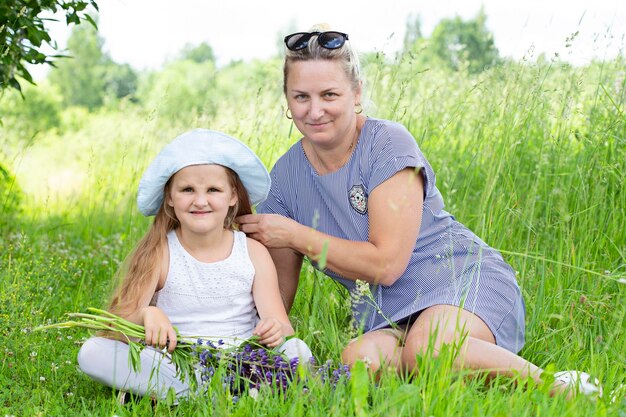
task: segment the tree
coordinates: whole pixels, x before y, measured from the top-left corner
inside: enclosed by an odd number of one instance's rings
[[[38,133],[61,127],[61,104],[62,98],[56,89],[44,80],[37,86],[26,85],[23,89],[24,96],[20,98],[20,93],[16,90],[10,90],[6,91],[0,104],[0,113],[3,119],[3,126],[0,130],[0,136],[4,135],[6,144],[10,147],[20,142],[24,144],[32,143]]]
[[[102,105],[105,93],[105,68],[109,60],[102,50],[104,41],[93,27],[80,26],[73,29],[68,40],[67,45],[71,58],[58,63],[56,68],[51,71],[49,77],[51,82],[59,87],[66,105],[76,105],[85,107],[92,110]]]
[[[202,42],[200,45],[194,46],[190,44],[186,44],[181,53],[181,60],[190,60],[196,62],[196,63],[211,62],[215,63],[215,56],[212,48],[207,42]]]
[[[8,88],[14,88],[21,92],[21,87],[18,76],[30,83],[35,84],[25,64],[45,64],[54,65],[54,59],[61,55],[47,55],[41,50],[46,44],[58,51],[57,43],[52,40],[44,25],[45,18],[40,15],[47,12],[52,14],[60,10],[64,11],[67,24],[79,24],[85,20],[89,22],[95,27],[96,23],[87,13],[87,7],[92,6],[95,10],[99,10],[95,0],[1,0],[0,5],[0,92]]]
[[[132,95],[137,87],[137,76],[133,69],[127,64],[120,65],[114,62],[107,53],[103,52],[104,40],[92,26],[81,26],[73,29],[68,40],[68,50],[71,58],[58,63],[49,76],[51,83],[57,85],[64,98],[64,103],[69,106],[80,106],[93,110],[103,105],[104,100],[107,95],[119,98]]]
[[[108,95],[116,98],[133,97],[138,85],[138,75],[129,64],[118,64],[112,61],[110,61],[106,67],[106,92]]]
[[[6,230],[14,227],[14,219],[18,217],[22,210],[21,204],[24,197],[22,191],[17,183],[14,175],[10,172],[0,163],[0,230],[6,233]]]
[[[486,15],[482,9],[475,18],[465,22],[458,16],[452,19],[444,19],[434,29],[429,42],[429,49],[451,69],[458,70],[467,64],[470,73],[477,73],[497,63],[499,59],[498,51],[495,46],[492,33],[486,27]]]
[[[208,61],[199,63],[189,60],[169,62],[161,71],[150,74],[142,80],[137,96],[143,107],[152,110],[156,110],[158,115],[173,120],[177,120],[189,123],[195,120],[200,115],[207,117],[213,116],[217,110],[220,96],[214,93],[216,86],[216,71],[214,63]]]
[[[420,42],[423,38],[421,27],[421,19],[419,15],[415,16],[416,17],[410,16],[408,17],[406,22],[405,33],[403,41],[403,50],[406,51],[414,47],[416,43]]]

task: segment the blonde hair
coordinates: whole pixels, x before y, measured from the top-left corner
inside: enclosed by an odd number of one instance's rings
[[[171,177],[165,185],[163,202],[149,230],[139,242],[124,263],[123,267],[116,274],[117,279],[121,281],[114,293],[108,309],[115,314],[124,315],[138,308],[142,296],[149,290],[149,286],[157,275],[161,273],[162,258],[167,247],[167,233],[179,227],[180,223],[172,207],[167,204],[170,194]],[[237,195],[237,203],[230,207],[224,221],[224,229],[237,230],[238,226],[234,219],[239,216],[252,213],[251,203],[248,192],[241,181],[237,173],[228,167],[225,167],[231,187]]]
[[[289,65],[293,62],[315,60],[331,60],[340,62],[343,69],[348,79],[351,83],[354,91],[358,90],[362,84],[361,70],[358,56],[352,48],[347,40],[342,47],[335,49],[327,49],[321,46],[317,41],[317,35],[313,35],[309,41],[307,47],[297,51],[293,51],[286,48],[285,59],[283,69],[283,90],[286,95],[287,91],[287,81],[289,73]],[[320,23],[310,27],[309,32],[322,32],[332,30],[328,24],[324,23]]]

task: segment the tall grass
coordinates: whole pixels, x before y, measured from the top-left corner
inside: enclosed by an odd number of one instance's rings
[[[216,116],[198,116],[192,122],[171,120],[132,106],[90,115],[78,130],[59,135],[48,133],[25,151],[13,150],[18,181],[27,195],[19,218],[0,235],[0,329],[3,342],[0,354],[0,410],[8,415],[258,415],[516,415],[616,415],[626,412],[625,391],[612,402],[609,395],[595,401],[582,397],[570,401],[550,397],[542,387],[517,386],[505,378],[487,382],[481,376],[468,377],[452,370],[449,358],[422,358],[418,375],[411,379],[384,372],[379,382],[356,376],[349,385],[328,386],[296,386],[285,393],[262,392],[256,401],[246,396],[236,403],[217,387],[208,397],[195,399],[172,408],[160,403],[154,411],[148,399],[126,407],[116,403],[113,392],[82,375],[76,368],[76,353],[86,333],[63,331],[31,334],[33,326],[62,319],[63,313],[106,305],[113,273],[149,224],[134,207],[136,185],[144,168],[164,143],[194,126],[223,130],[247,141],[269,168],[298,136],[284,114],[279,77],[268,74],[268,79],[248,79],[236,93],[224,92]],[[367,68],[370,115],[399,121],[408,127],[434,168],[448,210],[491,245],[501,250],[517,272],[527,306],[527,344],[520,354],[535,363],[553,370],[580,368],[600,377],[607,393],[626,382],[626,286],[620,278],[626,276],[626,124],[624,114],[626,87],[623,59],[576,68],[557,63],[509,63],[475,76],[417,67],[407,58],[391,63],[371,61]],[[309,343],[319,360],[337,359],[348,338],[349,309],[343,289],[306,265],[291,316],[299,336]],[[280,64],[270,60],[267,73],[280,74]]]

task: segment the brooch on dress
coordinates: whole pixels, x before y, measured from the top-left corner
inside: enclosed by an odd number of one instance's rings
[[[361,185],[354,185],[349,191],[349,195],[348,195],[351,206],[360,214],[365,214],[367,211],[367,196],[364,187]]]

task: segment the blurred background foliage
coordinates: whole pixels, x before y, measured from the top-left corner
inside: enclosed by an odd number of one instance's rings
[[[125,109],[130,105],[135,109],[155,113],[159,116],[188,122],[200,117],[207,119],[217,116],[218,110],[247,94],[251,88],[266,91],[271,88],[274,97],[279,98],[281,78],[276,66],[281,64],[278,60],[243,62],[233,62],[221,68],[216,68],[213,50],[209,44],[185,45],[178,57],[168,62],[160,70],[139,72],[127,64],[115,62],[104,50],[104,41],[97,31],[97,13],[88,19],[93,25],[75,25],[68,40],[64,58],[49,56],[35,62],[25,55],[12,57],[7,53],[15,40],[7,38],[8,28],[3,29],[4,45],[0,44],[5,60],[10,58],[15,61],[2,66],[24,69],[11,72],[16,81],[32,81],[26,64],[54,64],[47,78],[37,82],[37,86],[21,83],[3,82],[0,89],[0,119],[4,138],[29,142],[44,132],[55,131],[62,132],[77,127],[76,115]],[[419,18],[409,17],[403,50],[396,57],[384,57],[375,53],[365,53],[362,58],[364,67],[410,60],[407,70],[411,71],[438,68],[453,71],[481,72],[501,61],[490,34],[485,25],[486,16],[481,12],[475,19],[464,21],[459,18],[442,20],[428,39],[422,35]],[[0,18],[4,23],[14,19],[40,29],[39,37],[52,43],[42,26],[41,18],[33,17],[34,12],[51,9],[60,2],[35,1],[39,6],[32,10],[25,5],[19,18],[7,15],[9,9],[14,15],[18,0],[11,0],[0,7]],[[77,12],[85,19],[88,5],[96,6],[94,2],[74,2]],[[68,19],[68,24],[80,23],[74,18]],[[66,1],[63,7],[73,11]],[[81,113],[75,107],[87,110]],[[23,30],[31,30],[28,25]]]
[[[274,58],[244,62],[236,61],[217,68],[214,52],[209,44],[186,45],[178,55],[156,70],[138,71],[127,64],[115,62],[106,52],[104,41],[97,31],[97,7],[93,1],[65,3],[68,11],[79,15],[83,19],[67,18],[72,27],[64,59],[48,57],[40,62],[54,64],[46,78],[31,85],[31,78],[18,71],[12,72],[21,87],[4,82],[0,91],[0,167],[3,173],[0,185],[0,195],[17,194],[15,198],[4,198],[4,213],[18,211],[20,189],[30,192],[38,182],[27,174],[15,176],[17,165],[21,171],[51,169],[46,174],[48,183],[72,193],[84,185],[85,171],[94,169],[94,147],[114,147],[126,135],[155,138],[156,145],[193,126],[221,129],[260,144],[259,132],[296,136],[292,126],[286,125],[284,117],[285,106],[282,94],[282,60],[279,51]],[[586,132],[584,118],[608,118],[607,112],[621,112],[623,100],[623,71],[605,71],[604,63],[593,63],[584,68],[575,68],[553,57],[538,56],[532,61],[511,61],[499,56],[491,34],[486,27],[486,16],[481,10],[473,19],[463,20],[457,17],[442,20],[428,38],[423,35],[419,17],[408,17],[403,49],[395,54],[368,52],[361,55],[365,78],[365,107],[368,115],[392,119],[404,123],[425,147],[431,142],[458,138],[454,145],[459,157],[469,166],[475,162],[471,153],[463,153],[466,143],[472,143],[472,136],[485,131],[485,112],[492,112],[491,118],[508,112],[515,117],[514,126],[499,125],[490,127],[502,135],[520,134],[527,151],[519,157],[529,161],[540,156],[546,139],[569,136],[568,130],[553,132],[556,119],[570,118],[577,125],[575,139],[581,143],[594,132]],[[263,146],[255,147],[269,167],[290,143],[264,138]],[[42,30],[33,10],[24,5],[18,21],[27,31],[30,24]],[[446,181],[462,181],[465,174],[460,170],[445,175]],[[53,8],[58,2],[38,0],[39,10]],[[22,56],[12,67],[28,69],[24,62],[37,63]],[[603,90],[582,81],[584,77],[596,77]],[[13,46],[7,40],[4,27],[5,45],[0,45],[6,57]],[[0,18],[8,22],[7,7],[0,6]],[[618,118],[611,119],[615,130],[624,129]],[[618,58],[613,64],[618,69],[624,59]],[[607,100],[613,104],[606,106],[599,103]],[[64,160],[74,154],[79,155],[73,160]],[[146,147],[152,146],[152,141],[145,139]],[[93,24],[75,24],[87,20]],[[66,149],[61,153],[52,149]]]

